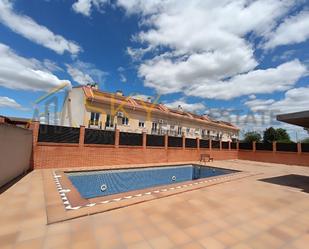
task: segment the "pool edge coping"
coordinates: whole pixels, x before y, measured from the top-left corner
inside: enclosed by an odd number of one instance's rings
[[[178,183],[159,186],[131,192],[139,192],[134,195],[128,192],[104,197],[92,198],[87,200],[88,202],[78,206],[70,206],[70,200],[66,197],[67,189],[67,185],[62,186],[61,182],[63,181],[62,176],[67,169],[50,169],[43,171],[43,181],[46,206],[47,224],[51,224],[84,216],[95,214],[112,210],[122,208],[144,202],[175,195],[219,184],[257,175],[256,173],[252,173],[245,171],[240,171],[228,174],[216,176],[189,181]],[[181,163],[179,162],[171,164],[162,164],[161,166],[179,165]],[[185,162],[185,164],[198,164],[198,162]],[[91,199],[103,199],[96,202],[91,202]],[[221,168],[216,165],[207,164],[207,166]],[[233,170],[238,170],[234,168],[220,167],[223,168]],[[110,169],[106,166],[99,169]],[[146,165],[138,165],[139,168]],[[156,167],[160,165],[152,165]],[[115,169],[113,166],[111,169]],[[76,169],[75,171],[81,171]]]

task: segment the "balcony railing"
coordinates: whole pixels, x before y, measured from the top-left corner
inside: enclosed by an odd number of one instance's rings
[[[203,139],[210,139],[210,135],[204,134],[202,134],[201,137]]]
[[[89,120],[88,123],[88,128],[97,128],[102,129],[102,122],[98,120]]]
[[[168,133],[168,135],[173,136],[178,136],[177,131],[173,130],[169,130]]]
[[[116,125],[107,123],[105,123],[105,130],[111,130],[109,131],[114,130],[116,129]]]
[[[152,129],[151,132],[151,134],[156,135],[164,135],[168,132],[166,130],[158,129]]]

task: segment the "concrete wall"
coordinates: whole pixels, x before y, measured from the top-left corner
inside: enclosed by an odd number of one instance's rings
[[[0,187],[4,185],[13,179],[30,169],[30,163],[32,148],[32,131],[22,128],[7,124],[0,123]]]

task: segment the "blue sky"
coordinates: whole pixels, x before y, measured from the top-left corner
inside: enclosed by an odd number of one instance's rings
[[[74,86],[94,81],[98,82],[101,89],[111,92],[121,89],[127,95],[132,94],[141,97],[160,95],[160,101],[173,108],[182,105],[184,109],[202,114],[207,113],[215,118],[231,120],[245,130],[261,130],[271,125],[287,128],[293,138],[307,136],[300,128],[274,122],[272,116],[278,113],[307,110],[309,105],[309,79],[308,75],[309,61],[309,0],[282,1],[272,0],[249,1],[244,0],[232,1],[182,1],[170,0],[166,1],[116,0],[64,0],[44,1],[0,0],[0,54],[2,58],[0,62],[0,114],[10,116],[33,117],[33,102],[48,91],[64,82]],[[255,120],[251,122],[247,117],[247,113],[253,113]],[[267,122],[261,122],[262,117],[262,112]]]

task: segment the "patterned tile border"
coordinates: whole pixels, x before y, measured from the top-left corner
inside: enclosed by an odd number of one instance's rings
[[[62,176],[61,175],[57,175],[55,171],[53,171],[54,183],[55,181],[56,186],[66,210],[77,210],[83,207],[91,207],[102,204],[107,204],[113,202],[118,202],[122,200],[129,200],[127,199],[142,197],[153,194],[157,194],[161,192],[165,192],[180,189],[191,187],[195,185],[199,185],[199,184],[215,182],[222,180],[230,180],[237,175],[244,173],[245,172],[240,172],[232,173],[215,177],[214,179],[214,177],[208,178],[210,179],[205,178],[202,180],[195,180],[194,182],[176,186],[170,187],[164,186],[164,188],[160,188],[155,190],[143,193],[132,195],[124,196],[124,197],[107,200],[86,204],[82,206],[76,206],[72,207],[66,194],[67,193],[71,191],[70,189],[64,189],[61,184],[59,180]]]
[[[59,180],[62,176],[61,175],[57,175],[55,171],[53,171],[54,183],[55,181],[56,186],[62,200],[66,210],[75,210],[80,208],[82,206],[72,207],[71,205],[68,198],[67,199],[66,193],[70,192],[72,190],[68,189],[64,189],[61,184]]]

